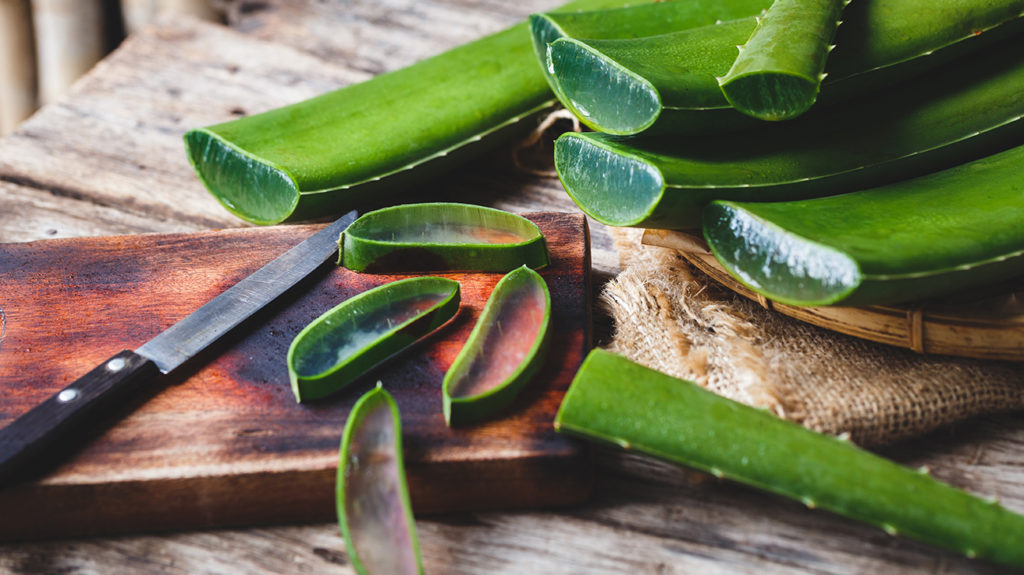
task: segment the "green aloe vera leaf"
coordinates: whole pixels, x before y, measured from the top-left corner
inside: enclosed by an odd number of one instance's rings
[[[551,303],[550,293],[543,278],[533,270],[524,266],[508,273],[497,283],[467,341],[447,372],[443,381],[443,413],[449,426],[469,423],[489,417],[512,402],[521,390],[542,366],[546,354]]]
[[[717,79],[727,74],[737,58],[737,46],[746,43],[758,24],[753,16],[649,37],[596,39],[563,37],[552,42],[546,57],[548,72],[558,87],[555,91],[563,105],[594,130],[628,136],[653,128],[658,132],[689,133],[735,130],[751,126],[754,121],[730,108]],[[830,56],[819,100],[823,104],[843,101],[933,67],[1020,32],[1024,0],[1004,0],[969,3],[958,0],[923,2],[916,0],[882,0],[852,3],[844,12],[844,23],[836,34],[836,51]],[[622,20],[632,19],[629,10],[622,10]],[[716,110],[714,116],[706,117],[709,110]]]
[[[701,138],[623,138],[598,133],[564,134],[555,143],[555,165],[566,191],[582,210],[595,219],[607,225],[673,229],[700,228],[700,210],[712,200],[755,201],[782,201],[837,194],[916,176],[1020,144],[1024,122],[1024,43],[1011,40],[946,66],[924,79],[846,106],[812,110],[800,118],[784,123],[766,123],[740,138],[726,135]]]
[[[717,259],[737,280],[771,299],[793,305],[860,305],[893,303],[942,295],[1024,274],[1024,145],[943,171],[865,191],[803,201],[756,203],[714,202],[703,210],[704,235]]]
[[[940,481],[919,470],[911,470],[837,438],[816,433],[764,411],[734,402],[691,383],[656,372],[603,350],[594,350],[588,355],[565,396],[554,424],[559,431],[633,450],[798,500],[810,507],[823,509],[877,526],[892,534],[899,534],[976,557],[1020,567],[1024,566],[1024,518],[989,500],[981,499]]]
[[[739,48],[739,53],[726,75],[719,79],[720,87],[727,101],[738,111],[758,119],[772,121],[785,120],[801,115],[811,107],[817,98],[821,83],[825,76],[825,65],[843,10],[850,0],[776,0],[763,16],[758,19],[757,26],[748,41]]]
[[[336,502],[339,525],[346,544],[350,561],[355,570],[362,575],[386,573],[395,575],[422,574],[423,570],[418,541],[404,471],[400,413],[394,399],[378,382],[377,387],[363,395],[355,404],[347,420],[341,444],[336,485]]]
[[[771,0],[685,0],[672,2],[661,2],[634,5],[626,7],[574,12],[556,12],[531,15],[529,19],[535,54],[539,62],[547,63],[547,46],[559,38],[608,39],[637,38],[658,35],[713,24],[720,20],[729,20],[758,14],[771,5]],[[544,66],[545,75],[552,90],[558,94],[559,88],[548,66]]]
[[[295,337],[288,351],[287,361],[292,388],[298,401],[322,398],[340,389],[375,366],[404,349],[444,324],[457,313],[460,301],[459,282],[450,279],[435,277],[416,277],[388,283],[366,291],[344,301],[309,324]]]
[[[401,69],[297,103],[217,125],[191,130],[184,135],[187,154],[201,181],[228,211],[254,224],[272,224],[340,213],[358,204],[443,172],[529,129],[521,120],[551,106],[552,95],[533,54],[528,24],[524,23]],[[560,8],[568,10],[604,8],[623,5],[625,0],[578,0]]]
[[[381,272],[386,271],[430,271],[453,270],[505,272],[523,265],[535,268],[546,266],[549,262],[545,239],[537,226],[525,218],[502,210],[466,204],[448,203],[403,204],[366,213],[348,227],[339,240],[339,263],[355,271]]]

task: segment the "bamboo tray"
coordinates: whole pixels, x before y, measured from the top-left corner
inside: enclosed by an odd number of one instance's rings
[[[718,282],[741,295],[758,302],[765,308],[814,325],[860,338],[910,349],[919,353],[942,354],[985,359],[1024,361],[1024,277],[983,291],[953,298],[889,306],[843,307],[797,307],[774,302],[742,285],[726,272],[716,260],[701,237],[687,232],[648,229],[643,233],[642,244],[676,249],[686,260]]]

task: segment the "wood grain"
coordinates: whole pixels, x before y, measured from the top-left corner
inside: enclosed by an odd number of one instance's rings
[[[590,344],[587,231],[582,214],[527,214],[540,228],[550,245],[552,264],[540,271],[551,291],[553,348],[541,372],[509,410],[486,422],[449,430],[441,414],[441,382],[502,274],[466,273],[434,274],[460,281],[463,301],[458,315],[438,333],[360,379],[343,392],[321,401],[297,405],[290,389],[284,357],[299,329],[339,302],[368,289],[409,275],[359,274],[330,263],[211,350],[182,374],[151,382],[151,397],[113,415],[78,453],[36,482],[0,491],[0,515],[20,519],[0,523],[0,537],[17,538],[320,520],[334,516],[333,489],[338,445],[346,416],[357,397],[380,379],[394,396],[402,413],[406,462],[412,498],[419,512],[576,504],[588,495],[587,455],[579,444],[556,434],[550,425],[563,394]],[[308,225],[184,234],[158,234],[0,244],[0,303],[7,321],[0,370],[0,426],[23,413],[118,350],[135,348],[314,231]]]

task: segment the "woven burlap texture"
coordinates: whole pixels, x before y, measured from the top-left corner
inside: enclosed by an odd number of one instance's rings
[[[779,416],[824,433],[847,437],[862,445],[879,445],[912,436],[976,415],[1024,409],[1024,365],[940,356],[923,356],[911,351],[846,336],[784,317],[726,289],[691,266],[673,250],[640,245],[637,231],[616,230],[615,237],[624,271],[605,286],[601,300],[616,324],[610,349],[657,371],[694,381],[715,393],[746,404],[768,409]]]

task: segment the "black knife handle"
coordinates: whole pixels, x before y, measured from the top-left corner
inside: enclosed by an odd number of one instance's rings
[[[115,355],[0,430],[0,486],[12,479],[20,479],[23,471],[45,455],[45,450],[63,437],[68,437],[102,417],[121,400],[131,395],[132,390],[154,378],[160,372],[154,362],[128,349]]]

